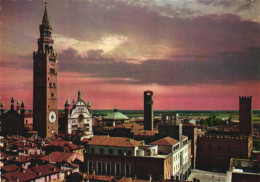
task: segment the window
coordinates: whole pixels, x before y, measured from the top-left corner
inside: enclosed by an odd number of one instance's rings
[[[129,150],[126,152],[128,153],[126,154],[131,156],[132,155],[132,151],[130,150]]]
[[[113,149],[109,149],[109,154],[113,154]]]
[[[118,155],[122,155],[122,150],[120,148],[118,151]]]
[[[88,161],[88,170],[91,175],[93,171],[93,161]]]
[[[238,150],[240,152],[242,152],[242,150],[240,146]]]
[[[50,68],[50,73],[54,73],[53,74],[55,73],[55,69],[54,68]]]
[[[56,86],[54,82],[53,85],[54,88]]]
[[[104,149],[102,148],[100,148],[100,153],[103,154],[104,153]]]
[[[95,153],[95,148],[91,148],[91,153]]]
[[[78,121],[81,123],[84,119],[84,117],[81,113],[78,117]]]
[[[106,162],[106,175],[111,175],[111,163],[110,162]]]
[[[85,127],[88,127],[90,125],[88,124],[84,124]]]
[[[130,164],[125,164],[125,175],[126,177],[130,177]]]
[[[98,160],[96,168],[97,172],[97,174],[102,174],[102,163],[103,162],[99,161]]]
[[[78,128],[78,125],[71,125],[71,128],[76,129],[74,128]]]
[[[121,165],[119,163],[115,163],[115,176],[120,176],[121,175],[120,172],[121,172],[120,167]]]
[[[52,87],[52,83],[49,83],[49,87]]]
[[[54,93],[51,93],[51,97],[54,97]]]

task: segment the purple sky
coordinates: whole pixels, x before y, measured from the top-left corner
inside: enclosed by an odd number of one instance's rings
[[[58,53],[59,66],[58,85],[58,96],[59,108],[63,108],[67,98],[72,99],[77,97],[77,91],[80,87],[84,99],[91,102],[94,109],[113,109],[116,104],[119,109],[143,109],[143,91],[148,89],[154,91],[154,108],[172,110],[217,110],[238,109],[238,96],[253,95],[253,109],[260,109],[260,0],[116,0],[78,0],[66,1],[49,1],[47,6],[50,22],[53,27],[54,50]],[[0,37],[1,42],[0,51],[0,93],[6,109],[10,107],[10,98],[23,100],[27,109],[32,109],[32,66],[33,62],[32,54],[37,48],[37,39],[39,35],[39,25],[42,19],[44,7],[44,1],[40,0],[31,1],[25,0],[13,1],[1,0],[0,5],[1,22]]]

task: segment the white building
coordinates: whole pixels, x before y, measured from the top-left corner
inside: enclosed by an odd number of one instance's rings
[[[178,176],[182,178],[180,179],[186,178],[189,174],[188,170],[190,170],[190,163],[188,155],[188,137],[184,136],[182,136],[182,144],[177,140],[170,137],[166,137],[151,143],[151,145],[158,145],[158,153],[162,155],[163,154],[167,154],[171,153],[172,155],[172,173],[171,175],[175,177]]]
[[[88,104],[82,99],[82,95],[80,89],[78,92],[78,100],[75,102],[73,98],[73,107],[70,111],[70,104],[69,100],[66,101],[65,106],[65,113],[67,116],[67,132],[70,134],[78,132],[83,132],[85,136],[86,135],[90,137],[93,136],[92,121],[91,105],[89,101]]]

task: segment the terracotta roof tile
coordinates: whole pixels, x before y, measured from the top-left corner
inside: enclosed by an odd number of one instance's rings
[[[154,142],[150,143],[152,145],[158,145],[167,146],[171,146],[178,143],[179,141],[170,137],[166,137],[164,138],[163,138]]]
[[[19,162],[23,162],[21,163],[26,162],[32,161],[30,160],[33,159],[29,156],[21,155],[19,155],[17,159],[14,161]]]
[[[52,164],[46,164],[48,165],[43,165],[30,168],[32,171],[40,176],[44,176],[53,174],[61,172],[60,171],[60,169],[59,169],[55,166]]]
[[[141,143],[143,142],[139,141],[138,141],[124,137],[118,137],[100,136],[94,136],[88,143],[88,145],[95,145],[108,146],[112,146],[129,147],[136,147],[142,145]]]
[[[39,160],[48,161],[49,161],[50,158],[50,161],[58,163],[60,163],[64,161],[67,161],[68,163],[69,158],[74,155],[75,155],[75,153],[61,152],[54,152],[50,153],[50,154],[39,158]]]
[[[147,130],[136,130],[132,132],[134,132],[134,136],[153,136],[159,132],[157,131],[159,130],[155,129],[151,131]]]
[[[14,164],[9,164],[11,165],[2,166],[1,169],[7,172],[11,172],[19,170],[21,167],[18,166]]]
[[[17,181],[17,178],[19,178],[19,182],[28,181],[35,179],[39,176],[38,175],[34,173],[31,169],[21,169],[21,170],[8,173],[2,176],[9,181]],[[24,170],[24,172],[21,171]]]
[[[57,146],[61,147],[65,148],[64,149],[68,151],[69,150],[75,150],[83,148],[83,146],[76,145],[72,143],[69,141],[52,141],[46,146],[54,146],[59,147]]]

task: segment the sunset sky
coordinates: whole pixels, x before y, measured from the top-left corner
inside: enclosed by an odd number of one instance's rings
[[[159,110],[238,110],[238,96],[253,96],[253,109],[260,109],[260,0],[69,0],[49,0],[47,6],[50,22],[53,28],[54,51],[58,53],[58,98],[59,108],[63,109],[67,97],[72,102],[73,97],[77,98],[78,89],[82,90],[83,100],[92,102],[92,109],[113,109],[116,104],[119,109],[143,109],[143,92],[148,89],[154,91],[154,109]],[[41,24],[44,8],[44,0],[0,0],[0,95],[6,109],[10,108],[11,97],[24,101],[25,109],[32,109],[33,79],[33,51],[37,51],[37,40],[39,36],[39,24]]]

